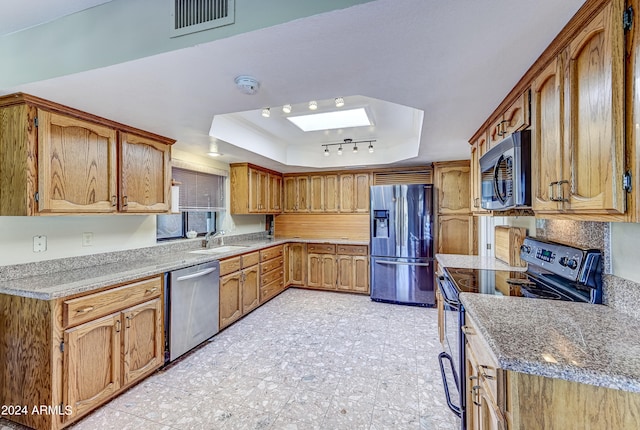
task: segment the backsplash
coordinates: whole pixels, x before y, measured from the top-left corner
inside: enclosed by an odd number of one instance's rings
[[[536,219],[536,236],[540,238],[589,248],[600,249],[603,254],[603,300],[604,304],[633,317],[640,319],[640,283],[618,277],[612,274],[611,229],[611,223],[562,220]]]

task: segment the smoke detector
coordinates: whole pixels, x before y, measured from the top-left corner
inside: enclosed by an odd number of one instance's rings
[[[249,95],[253,95],[257,93],[259,88],[260,84],[255,78],[250,76],[243,75],[235,78],[235,82],[238,89],[243,93]]]

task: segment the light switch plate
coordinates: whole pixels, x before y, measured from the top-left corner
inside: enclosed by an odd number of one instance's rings
[[[47,237],[43,235],[38,235],[40,236],[34,236],[33,239],[33,252],[42,252],[46,251],[47,247]]]

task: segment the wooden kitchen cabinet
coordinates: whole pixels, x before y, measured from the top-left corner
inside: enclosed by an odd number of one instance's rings
[[[624,1],[612,0],[593,19],[578,32],[565,49],[535,78],[532,85],[534,114],[532,150],[533,168],[533,208],[538,213],[597,214],[623,214],[626,209],[626,192],[623,188],[625,166],[624,113],[624,32],[621,19]]]
[[[172,140],[29,95],[19,93],[0,97],[0,215],[22,216],[27,215],[108,213],[122,212],[153,213],[168,212],[170,205],[170,147]]]
[[[339,208],[340,212],[355,213],[369,213],[369,197],[370,177],[370,173],[357,173],[355,174],[339,174]]]
[[[129,133],[120,133],[119,146],[120,182],[120,192],[119,211],[134,213],[167,212],[170,208],[170,191],[171,187],[170,168],[170,147],[155,140]]]
[[[37,430],[56,430],[69,425],[143,378],[161,366],[164,360],[163,301],[163,276],[157,276],[102,290],[48,301],[18,296],[0,295],[0,319],[4,321],[0,336],[0,356],[4,358],[0,370],[0,404],[25,405],[30,411],[43,405],[60,407],[71,411],[70,415],[46,414],[17,415],[6,418]]]
[[[322,175],[311,175],[310,178],[310,212],[315,213],[320,213],[324,212],[325,185],[325,177]]]
[[[265,214],[269,213],[276,214],[282,212],[282,176],[280,173],[247,163],[234,163],[230,165],[230,206],[232,214]]]
[[[227,327],[240,318],[258,307],[260,303],[260,283],[259,260],[259,252],[253,252],[244,255],[227,258],[220,261],[219,318],[219,323],[220,329]]]
[[[337,277],[336,285],[338,290],[369,294],[369,266],[368,247],[365,245],[337,245],[336,249]]]
[[[300,175],[296,176],[284,176],[284,212],[294,212],[292,213],[302,212],[302,213],[310,211],[310,178],[306,175]]]
[[[459,161],[434,163],[434,179],[435,192],[434,203],[436,215],[435,227],[436,231],[436,239],[435,248],[437,253],[477,255],[477,220],[473,217],[470,206],[471,202],[470,193],[471,182],[470,177],[470,163],[468,159]]]
[[[490,148],[494,146],[509,135],[516,131],[522,130],[528,128],[530,124],[530,92],[527,90],[516,99],[490,127],[488,140]]]
[[[306,285],[307,265],[307,243],[294,242],[293,243],[289,243],[288,250],[286,257],[288,263],[287,278],[287,286],[291,285],[302,286]]]
[[[483,215],[490,214],[491,212],[482,208],[481,203],[481,188],[482,182],[481,182],[480,159],[487,151],[489,148],[489,143],[487,133],[482,133],[478,139],[472,144],[471,151],[470,169],[469,173],[470,177],[470,206],[471,210],[474,215]]]
[[[336,174],[319,174],[310,176],[310,212],[315,213],[324,213],[339,212],[339,176]]]
[[[316,288],[334,290],[336,289],[336,257],[332,254],[316,254],[309,250],[307,268],[308,266],[307,286],[311,288]]]
[[[285,248],[282,244],[270,248],[264,249],[260,251],[260,304],[264,303],[274,297],[286,288],[285,277]]]

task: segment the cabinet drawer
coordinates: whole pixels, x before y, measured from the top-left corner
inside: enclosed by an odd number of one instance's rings
[[[73,299],[63,301],[63,323],[65,327],[87,322],[153,298],[160,296],[162,289],[162,277],[157,277],[152,279],[146,280]]]
[[[260,259],[260,253],[258,251],[251,253],[242,255],[242,268],[245,268],[259,263]]]
[[[467,313],[465,316],[466,322],[463,328],[468,345],[468,350],[471,350],[474,358],[478,365],[478,371],[482,380],[494,401],[497,401],[498,381],[502,379],[502,371],[490,352],[488,347],[472,320]]]
[[[323,254],[335,254],[336,248],[337,247],[333,244],[309,244],[308,243],[307,248],[308,253]]]
[[[260,303],[263,303],[271,298],[277,294],[284,289],[284,284],[283,280],[276,280],[259,288],[260,289]]]
[[[346,255],[367,256],[368,254],[368,247],[365,245],[337,245],[337,254],[342,255]]]
[[[260,267],[261,271],[261,275],[263,275],[274,270],[279,268],[283,268],[283,257],[279,257],[267,261],[262,263],[261,263]]]
[[[275,281],[276,280],[282,280],[284,275],[284,271],[283,271],[282,267],[260,276],[261,284],[262,285],[267,285]]]
[[[226,259],[220,261],[220,277],[230,273],[237,271],[241,269],[241,258],[240,256],[234,257]]]
[[[262,262],[269,260],[274,258],[283,256],[283,246],[276,246],[274,247],[268,248],[260,251],[260,258]]]

